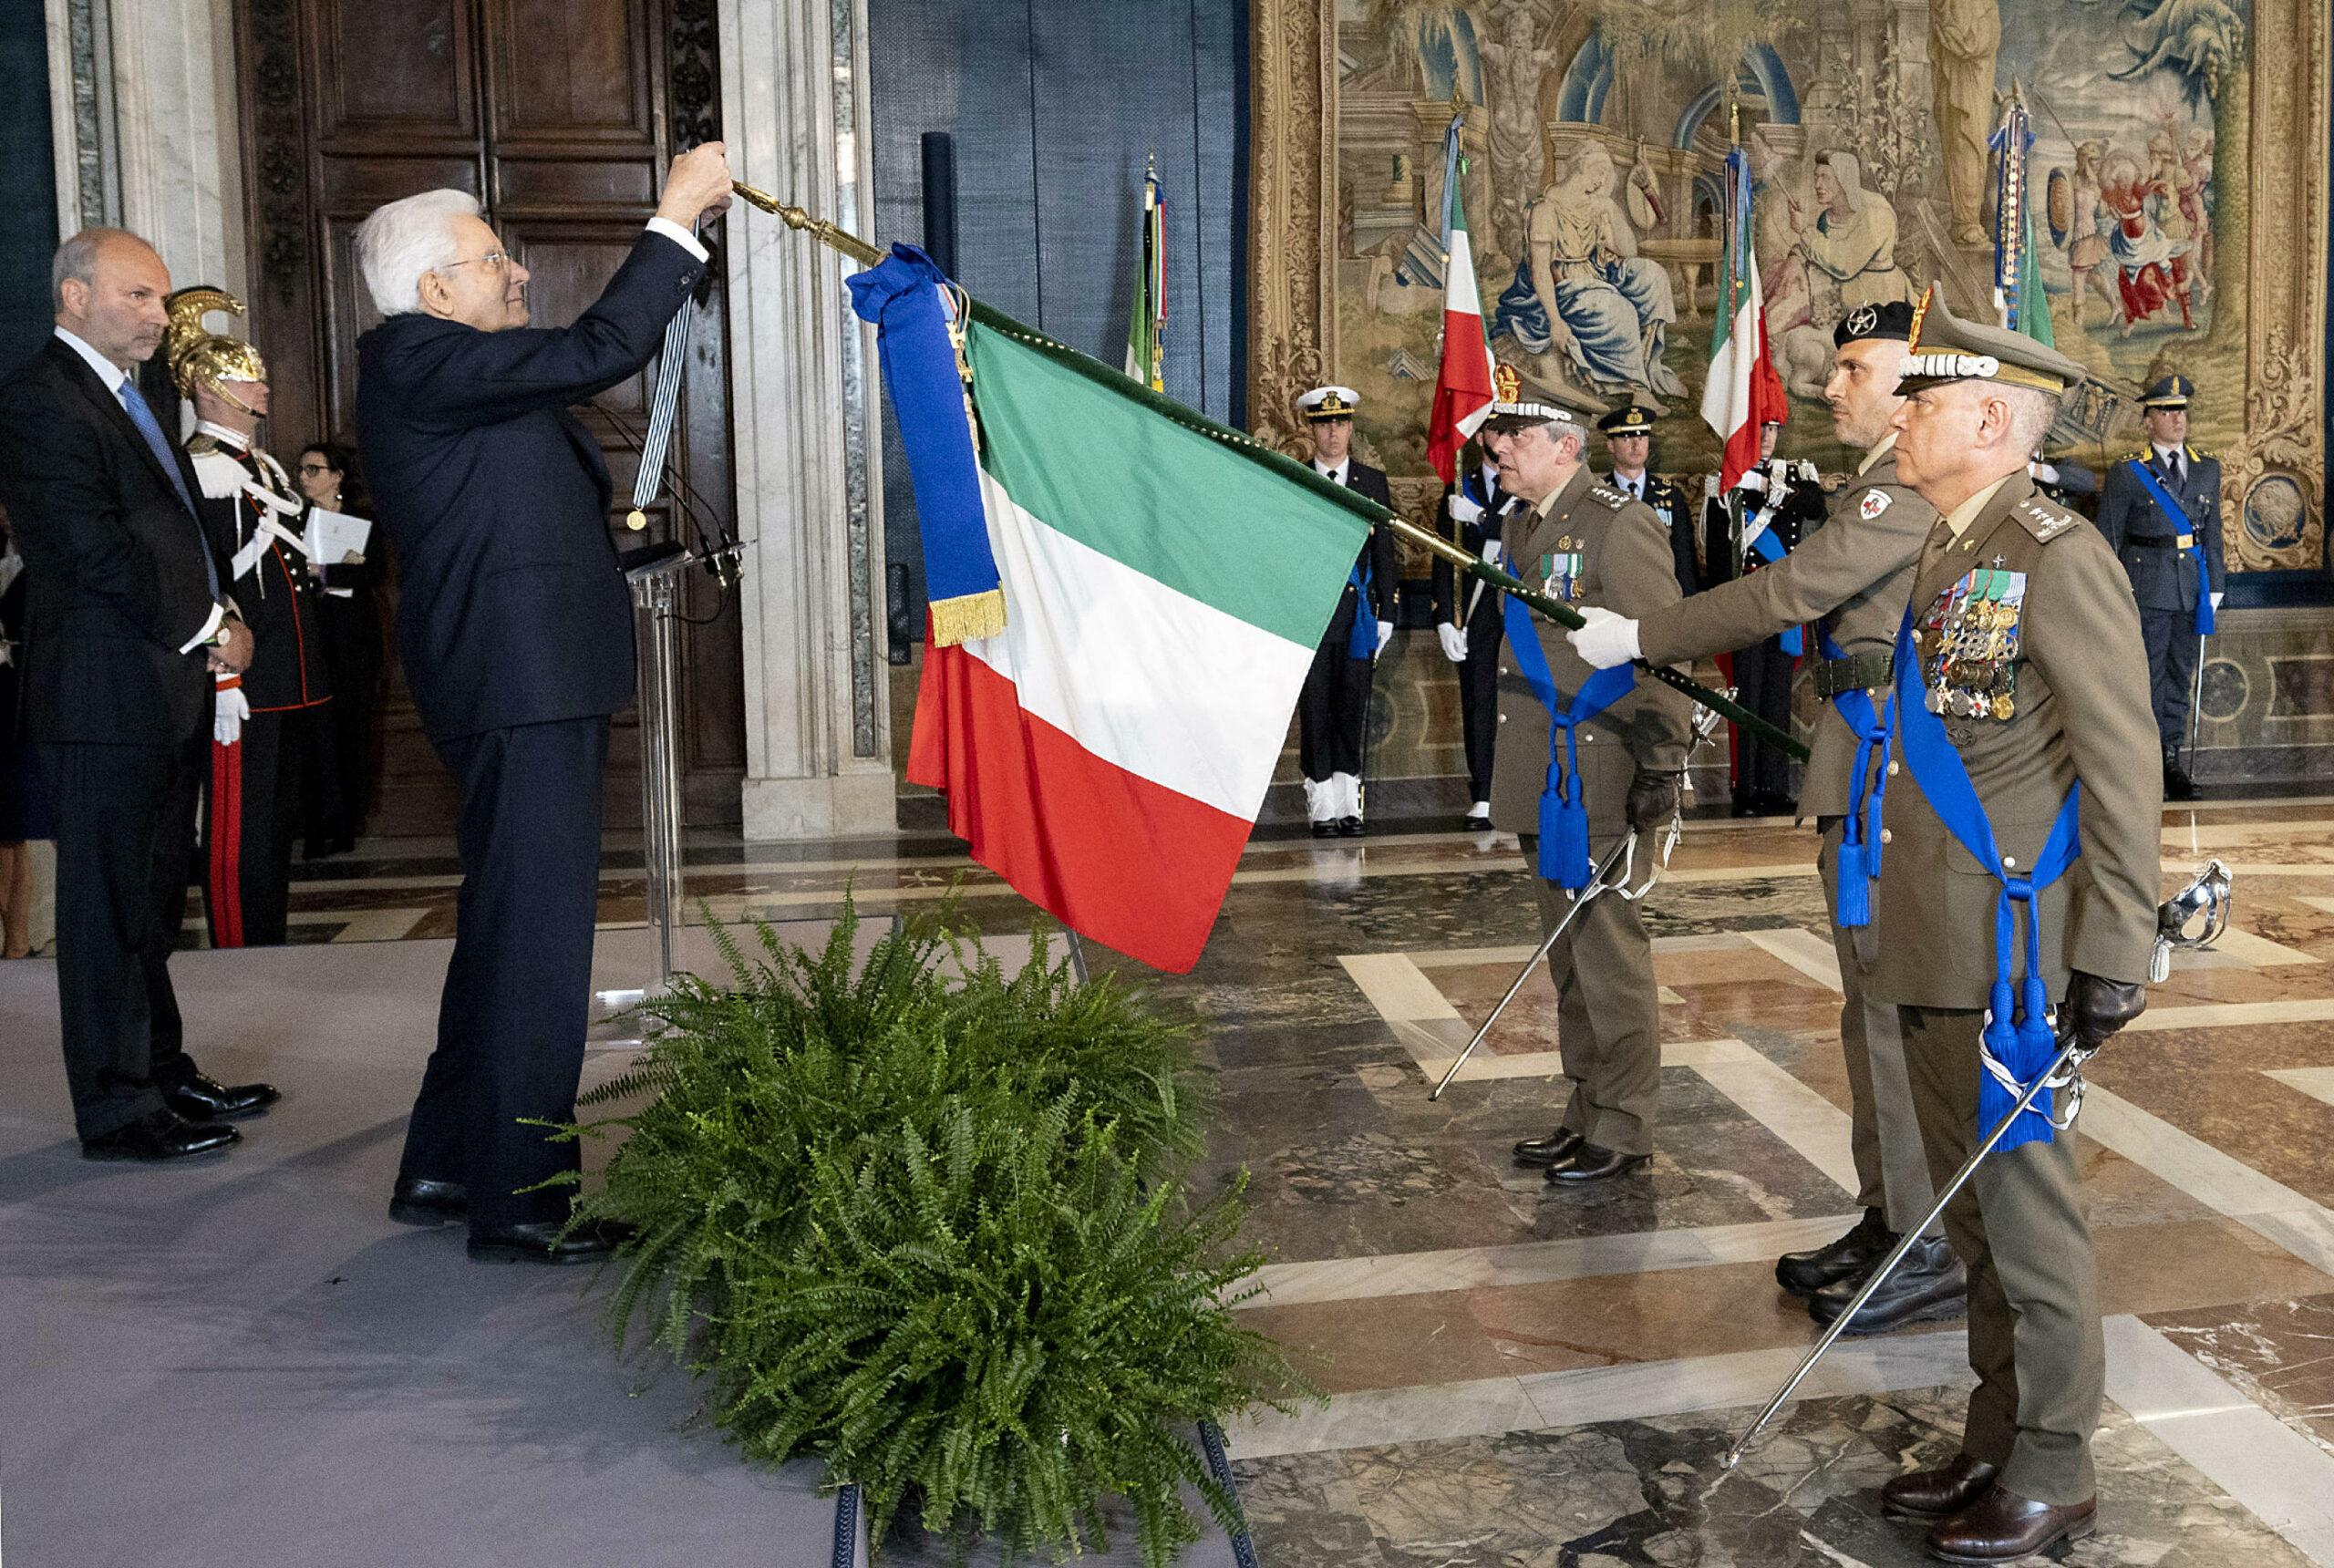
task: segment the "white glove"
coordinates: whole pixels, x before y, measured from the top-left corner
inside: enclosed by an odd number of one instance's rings
[[[2036,460],[2028,465],[2030,475],[2044,484],[2056,485],[2059,481],[2059,471],[2054,465],[2045,461]]]
[[[1468,650],[1467,632],[1461,627],[1445,622],[1438,624],[1437,630],[1444,655],[1451,663],[1460,664],[1466,660]]]
[[[1585,606],[1581,612],[1585,625],[1565,633],[1566,639],[1584,661],[1599,669],[1627,664],[1641,656],[1638,622],[1597,606]]]
[[[1390,644],[1395,629],[1394,624],[1384,620],[1376,621],[1377,645],[1372,655],[1373,663],[1383,655]]]
[[[1472,523],[1480,521],[1484,512],[1484,508],[1461,492],[1454,492],[1450,500],[1451,515],[1457,523]]]
[[[2210,606],[2215,613],[2219,610],[2225,599],[2225,592],[2214,591],[2209,593]]]
[[[1735,487],[1738,490],[1762,492],[1767,489],[1766,476],[1760,470],[1754,468],[1747,470],[1740,477]]]
[[[213,737],[216,743],[222,746],[231,746],[239,743],[242,725],[251,713],[250,704],[241,687],[241,678],[239,675],[222,674],[216,677],[216,697],[214,710]]]

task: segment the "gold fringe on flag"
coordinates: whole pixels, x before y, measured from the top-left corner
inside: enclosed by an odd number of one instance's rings
[[[1006,598],[1001,588],[931,603],[929,639],[934,646],[946,647],[998,634],[1007,625]]]

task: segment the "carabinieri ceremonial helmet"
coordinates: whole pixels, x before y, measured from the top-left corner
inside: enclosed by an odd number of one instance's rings
[[[165,298],[170,320],[164,341],[166,361],[179,395],[191,400],[198,387],[205,387],[246,415],[257,413],[221,383],[231,382],[264,383],[269,379],[265,363],[257,349],[246,340],[208,331],[203,317],[215,311],[240,316],[244,314],[244,304],[226,291],[205,285],[179,290]]]

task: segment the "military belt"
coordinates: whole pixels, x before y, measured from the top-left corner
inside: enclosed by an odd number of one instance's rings
[[[2125,541],[2126,545],[2156,548],[2175,547],[2180,543],[2176,535],[2127,535]]]
[[[1812,676],[1817,698],[1827,701],[1843,692],[1887,686],[1893,679],[1893,655],[1887,653],[1865,653],[1816,662]]]

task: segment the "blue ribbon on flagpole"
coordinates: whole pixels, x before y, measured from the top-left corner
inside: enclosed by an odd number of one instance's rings
[[[937,610],[946,603],[1000,592],[1000,576],[991,548],[965,395],[943,291],[949,279],[921,249],[895,242],[886,261],[847,278],[855,314],[878,325],[882,372],[908,459],[924,557],[925,598]]]
[[[1349,570],[1348,584],[1356,593],[1356,609],[1348,641],[1348,656],[1356,659],[1368,659],[1373,656],[1379,645],[1378,622],[1371,596],[1371,588],[1374,582],[1374,564],[1366,558]]]
[[[1845,929],[1861,929],[1871,923],[1872,888],[1881,873],[1883,849],[1880,834],[1888,767],[1893,745],[1895,699],[1893,692],[1877,712],[1866,689],[1855,688],[1833,694],[1831,704],[1858,741],[1850,786],[1850,804],[1835,863],[1836,923]],[[1826,627],[1819,627],[1819,650],[1825,659],[1839,660],[1848,656]],[[1872,766],[1876,747],[1880,763],[1877,778]]]
[[[1637,678],[1633,665],[1625,664],[1595,672],[1567,705],[1558,692],[1529,609],[1513,597],[1504,597],[1502,618],[1518,665],[1529,687],[1551,715],[1550,759],[1539,804],[1538,875],[1572,891],[1586,887],[1593,872],[1585,796],[1578,768],[1576,726],[1600,713],[1632,688]]]
[[[1788,552],[1775,537],[1773,530],[1771,526],[1758,532],[1750,541],[1750,546],[1770,566],[1783,560]],[[1783,651],[1794,658],[1800,657],[1803,651],[1804,642],[1802,628],[1795,624],[1779,635]]]
[[[2163,485],[2152,469],[2142,460],[2134,457],[2126,461],[2175,531],[2175,537],[2185,535],[2192,541],[2184,551],[2195,565],[2196,573],[2196,591],[2193,610],[2195,632],[2201,636],[2214,634],[2217,617],[2211,602],[2209,568],[2207,559],[2197,538],[2195,524],[2184,507]]]
[[[2044,846],[2026,877],[2012,876],[2005,866],[1986,810],[1941,720],[1922,700],[1923,677],[1911,644],[1912,611],[1908,606],[1896,640],[1894,700],[1905,756],[1921,792],[1946,828],[2000,885],[1996,915],[1996,974],[1981,1037],[1978,1126],[1996,1125],[2056,1057],[2048,993],[2041,971],[2039,894],[2057,881],[2079,855],[2080,779],[2071,783]],[[2002,1149],[2053,1139],[2047,1097],[2039,1096],[1999,1141]],[[2022,974],[2012,979],[2017,905],[2027,911]]]

